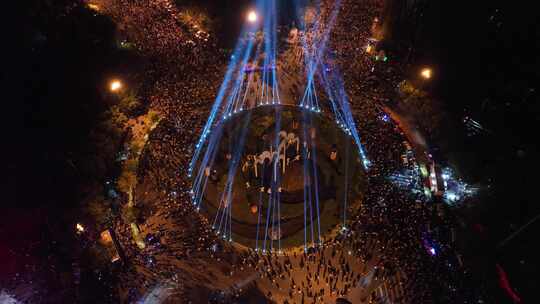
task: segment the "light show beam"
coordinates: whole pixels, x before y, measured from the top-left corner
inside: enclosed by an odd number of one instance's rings
[[[194,176],[191,195],[192,201],[197,210],[201,208],[207,186],[218,155],[222,148],[227,121],[239,112],[248,111],[239,117],[242,121],[229,141],[227,170],[224,174],[225,182],[216,197],[219,201],[212,226],[220,237],[229,241],[233,241],[233,204],[235,179],[239,165],[243,158],[244,148],[250,127],[252,108],[264,105],[275,105],[274,120],[274,137],[270,144],[271,164],[268,168],[263,167],[260,179],[263,186],[258,195],[255,241],[255,250],[270,251],[281,250],[281,193],[282,174],[280,169],[281,141],[288,141],[281,137],[282,119],[278,62],[278,13],[277,0],[258,0],[253,11],[248,14],[206,122],[197,141],[188,170],[188,177]],[[307,27],[303,19],[306,1],[295,0],[301,29],[305,32],[301,37],[301,51],[304,55],[302,70],[306,85],[299,97],[291,102],[284,93],[284,101],[301,108],[303,120],[297,134],[303,134],[302,150],[296,152],[301,159],[304,182],[303,208],[304,226],[304,249],[322,244],[321,227],[319,176],[317,161],[317,142],[313,127],[313,112],[320,113],[324,102],[331,111],[337,124],[351,137],[357,149],[364,169],[368,169],[369,163],[352,113],[342,77],[337,67],[326,59],[329,38],[338,16],[341,4],[340,0],[334,2],[325,21],[320,15]],[[347,193],[345,193],[343,207],[343,227],[347,220]],[[348,165],[345,171],[345,191],[348,191]],[[264,177],[267,173],[271,175],[269,185],[265,185]],[[315,1],[316,9],[321,12],[320,1]],[[324,92],[328,98],[321,98],[317,91]],[[268,198],[264,191],[268,188]],[[347,166],[349,161],[347,149]],[[312,40],[306,39],[309,34]]]

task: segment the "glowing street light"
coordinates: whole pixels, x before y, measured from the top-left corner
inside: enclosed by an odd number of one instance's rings
[[[117,80],[114,80],[110,82],[110,91],[113,92],[118,92],[122,87],[122,85],[121,81]]]
[[[87,5],[89,9],[96,11],[99,11],[100,9],[99,5],[90,3]]]
[[[76,230],[78,234],[80,234],[84,232],[85,230],[84,226],[81,225],[83,224],[77,223],[76,226]]]
[[[429,68],[423,68],[421,72],[421,76],[425,79],[430,79],[432,76],[432,70]]]
[[[249,12],[247,18],[248,22],[253,23],[255,23],[257,21],[258,17],[256,12],[252,10],[252,11]]]
[[[371,45],[367,45],[366,47],[366,51],[368,54],[371,53],[372,49],[372,46]]]

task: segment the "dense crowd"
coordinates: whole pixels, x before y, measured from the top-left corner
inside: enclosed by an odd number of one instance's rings
[[[286,290],[288,296],[283,303],[317,303],[330,292],[336,297],[346,296],[352,288],[368,286],[363,280],[366,269],[358,269],[359,265],[373,265],[374,277],[384,282],[401,273],[399,284],[404,290],[392,300],[402,303],[429,303],[434,296],[430,291],[442,289],[441,282],[452,285],[450,274],[456,269],[444,265],[451,250],[441,243],[437,257],[430,256],[422,244],[433,216],[430,207],[418,203],[414,195],[392,184],[388,176],[404,168],[400,157],[404,152],[407,139],[394,122],[380,119],[382,114],[381,101],[388,100],[401,77],[399,63],[376,62],[364,49],[373,33],[374,19],[380,14],[382,1],[364,1],[344,0],[328,45],[329,60],[342,67],[344,82],[351,97],[351,109],[371,163],[368,173],[368,189],[361,210],[354,211],[348,229],[332,238],[321,247],[302,253],[287,252],[283,255],[263,254],[254,251],[238,252],[218,241],[204,218],[197,213],[191,203],[189,190],[191,182],[187,177],[188,166],[194,147],[220,84],[226,62],[225,52],[220,50],[211,32],[203,31],[195,24],[187,24],[179,20],[178,8],[170,1],[132,1],[118,0],[106,10],[118,23],[126,40],[134,43],[147,60],[142,80],[141,95],[147,99],[151,108],[157,110],[164,119],[151,134],[138,167],[139,185],[135,193],[136,203],[143,206],[147,220],[141,226],[143,231],[150,232],[147,247],[142,252],[132,244],[130,227],[120,224],[117,230],[130,264],[121,279],[121,289],[130,299],[140,298],[146,290],[148,294],[167,278],[167,282],[181,284],[183,294],[174,296],[188,298],[185,283],[213,285],[219,276],[230,274],[231,268],[219,264],[250,268],[244,275],[256,273],[271,282],[265,297],[277,299],[271,290]],[[247,288],[235,283],[227,295],[239,297]],[[323,1],[322,20],[331,15],[332,1]],[[385,301],[367,289],[367,297],[373,301]],[[295,281],[293,274],[299,268],[304,277]],[[251,278],[245,286],[257,285],[256,280]],[[296,53],[296,60],[303,61],[303,53]],[[215,300],[226,301],[226,295]],[[179,275],[179,268],[186,272]]]
[[[209,230],[204,218],[200,217],[189,203],[189,194],[185,191],[191,183],[186,179],[187,163],[192,153],[193,141],[197,136],[217,91],[225,61],[225,52],[217,46],[216,38],[193,19],[190,23],[180,16],[181,12],[172,1],[121,1],[103,1],[100,6],[119,26],[121,39],[133,44],[145,60],[142,72],[134,76],[140,84],[139,94],[147,103],[151,109],[158,111],[162,121],[150,135],[147,146],[152,148],[144,151],[138,166],[139,176],[152,176],[149,180],[139,183],[147,188],[138,187],[134,195],[138,205],[143,209],[144,217],[163,220],[156,222],[148,221],[140,227],[153,233],[147,236],[147,245],[142,254],[131,240],[131,226],[119,223],[116,230],[129,262],[120,278],[119,292],[132,301],[148,296],[173,296],[177,300],[187,299],[183,292],[186,273],[177,275],[179,266],[170,261],[197,259],[197,253],[208,251],[214,243],[215,237]],[[174,295],[158,287],[164,284],[174,284]],[[197,281],[197,275],[192,273],[190,281]],[[176,168],[172,176],[166,168]],[[157,294],[151,295],[154,289],[158,290]],[[157,241],[158,245],[148,245]],[[167,246],[159,245],[166,242]]]

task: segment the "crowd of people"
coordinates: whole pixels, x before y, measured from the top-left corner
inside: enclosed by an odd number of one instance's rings
[[[162,118],[161,122],[151,134],[138,165],[139,185],[135,192],[136,202],[146,211],[140,230],[158,240],[155,244],[150,240],[143,251],[131,242],[131,227],[119,223],[117,231],[130,265],[122,274],[120,289],[130,299],[143,297],[164,282],[177,283],[175,297],[196,303],[187,286],[205,285],[209,288],[228,290],[229,296],[238,297],[251,286],[267,291],[264,296],[282,303],[321,303],[321,299],[345,297],[355,288],[362,288],[365,301],[386,301],[373,293],[374,286],[367,283],[365,278],[372,268],[374,277],[384,282],[400,273],[402,292],[392,299],[400,303],[428,303],[436,296],[452,297],[457,288],[450,273],[455,272],[455,265],[448,267],[444,256],[451,254],[451,248],[440,243],[437,256],[430,256],[422,244],[433,216],[430,207],[418,203],[414,195],[392,184],[387,176],[404,168],[400,156],[404,153],[406,137],[394,122],[379,119],[383,113],[380,102],[389,98],[401,77],[399,63],[377,62],[364,48],[370,41],[375,18],[380,15],[382,2],[376,0],[364,1],[344,0],[328,44],[329,60],[342,67],[342,74],[350,98],[351,110],[371,163],[368,172],[368,189],[361,209],[354,211],[347,228],[320,247],[302,253],[290,252],[281,255],[239,250],[216,237],[205,218],[198,214],[191,203],[190,191],[191,181],[186,177],[194,145],[199,136],[220,85],[226,64],[226,52],[220,50],[211,31],[204,31],[196,24],[186,24],[179,20],[179,9],[170,1],[136,1],[118,0],[104,9],[119,25],[125,39],[133,43],[146,59],[144,73],[138,76],[142,81],[140,95],[148,100],[150,108],[157,110]],[[323,1],[321,19],[330,17],[333,1]],[[231,275],[235,267],[241,267],[247,271]],[[224,302],[231,300],[226,296],[215,299]],[[300,52],[296,57],[302,59]]]
[[[181,18],[182,13],[172,1],[97,1],[102,12],[110,16],[118,25],[121,39],[134,45],[144,61],[139,71],[132,76],[140,85],[138,92],[149,108],[159,113],[161,122],[150,135],[138,165],[139,178],[150,177],[140,182],[133,195],[146,220],[139,228],[150,237],[143,252],[132,242],[132,231],[130,226],[120,221],[116,226],[116,231],[128,262],[120,276],[119,293],[131,302],[147,297],[172,296],[179,301],[188,302],[183,282],[203,280],[198,273],[204,273],[204,269],[193,270],[195,263],[185,267],[192,268],[190,277],[187,272],[179,274],[177,261],[184,261],[188,264],[197,259],[198,253],[207,252],[216,244],[214,235],[205,219],[198,214],[190,203],[190,195],[186,190],[190,185],[187,175],[188,163],[193,151],[193,142],[197,137],[220,84],[222,71],[226,63],[225,52],[218,45],[215,37],[193,18],[188,23],[186,18]],[[167,245],[152,245],[152,239]],[[165,284],[165,289],[156,288]],[[175,168],[171,173],[168,168]],[[167,288],[172,284],[174,289]]]

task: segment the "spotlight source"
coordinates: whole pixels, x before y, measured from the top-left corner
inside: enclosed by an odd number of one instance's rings
[[[255,23],[257,21],[258,17],[256,12],[252,10],[248,13],[247,18],[248,22],[253,23]]]

